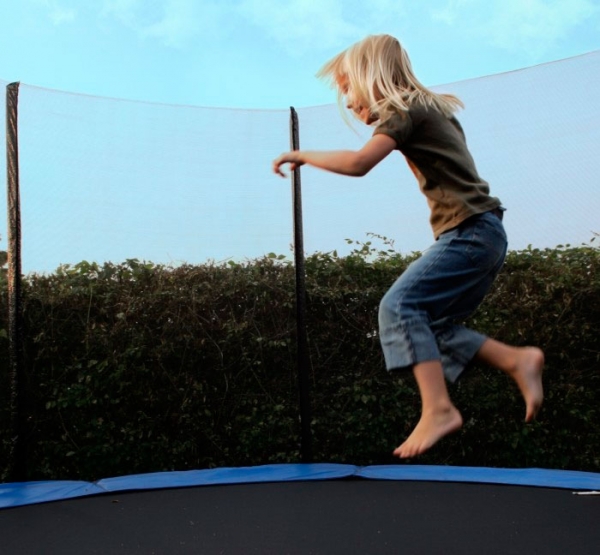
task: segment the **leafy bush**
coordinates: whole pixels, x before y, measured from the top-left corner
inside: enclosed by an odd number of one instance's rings
[[[243,263],[189,265],[173,268],[132,260],[119,264],[84,263],[61,267],[51,275],[29,275],[24,279],[26,456],[28,479],[70,478],[95,479],[106,476],[141,472],[298,461],[300,451],[296,365],[294,270],[284,257],[273,255]],[[450,392],[466,421],[463,429],[418,459],[418,463],[493,466],[533,466],[600,471],[600,432],[598,428],[600,345],[600,251],[589,246],[512,252],[490,295],[468,324],[508,343],[541,345],[546,352],[546,402],[536,424],[523,425],[524,406],[515,387],[502,373],[474,365]],[[307,258],[307,314],[315,460],[359,464],[392,463],[391,451],[411,430],[419,418],[420,402],[410,373],[386,373],[377,334],[377,307],[382,294],[418,253],[405,257],[395,252],[387,239],[374,236],[384,247],[354,241],[350,256],[319,252]],[[1,458],[6,462],[10,435],[6,347],[0,356],[2,407],[0,411]]]

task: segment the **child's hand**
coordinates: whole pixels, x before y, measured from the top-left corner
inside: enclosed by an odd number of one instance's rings
[[[303,165],[303,163],[300,159],[299,151],[291,151],[281,155],[273,161],[273,169],[274,173],[283,177],[287,177],[281,168],[282,165],[288,163],[290,164],[290,170],[293,171]]]

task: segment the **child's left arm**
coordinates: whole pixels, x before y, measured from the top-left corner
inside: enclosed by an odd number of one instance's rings
[[[360,150],[354,151],[350,150],[332,151],[293,151],[280,155],[273,163],[273,172],[283,177],[286,176],[280,167],[289,162],[291,171],[305,164],[343,175],[354,176],[362,176],[366,174],[393,151],[396,147],[395,139],[383,134],[376,134]]]

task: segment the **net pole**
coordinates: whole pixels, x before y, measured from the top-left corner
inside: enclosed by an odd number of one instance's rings
[[[18,104],[19,82],[7,84],[6,95],[6,131],[7,153],[7,199],[8,221],[8,270],[7,274],[8,296],[8,321],[11,433],[9,473],[11,481],[21,481],[25,479],[25,466],[22,407],[23,403],[22,393],[23,385],[23,319],[21,297],[22,292],[21,275],[21,224],[18,147]]]
[[[306,321],[306,289],[303,232],[302,205],[300,169],[296,168],[291,174],[293,202],[294,228],[294,245],[296,297],[297,347],[297,364],[300,410],[301,438],[301,460],[305,463],[312,462],[313,456],[311,422],[311,412],[308,345]],[[290,127],[291,150],[299,150],[299,125],[297,111],[291,106]]]

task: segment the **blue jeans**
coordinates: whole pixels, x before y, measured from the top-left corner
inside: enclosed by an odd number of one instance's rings
[[[440,235],[437,241],[406,269],[383,297],[379,310],[379,334],[388,370],[411,367],[417,363],[434,360],[441,360],[446,379],[453,383],[482,346],[485,336],[456,323],[472,314],[482,301],[503,264],[507,248],[507,239],[501,219],[491,211],[468,218],[458,226]]]

